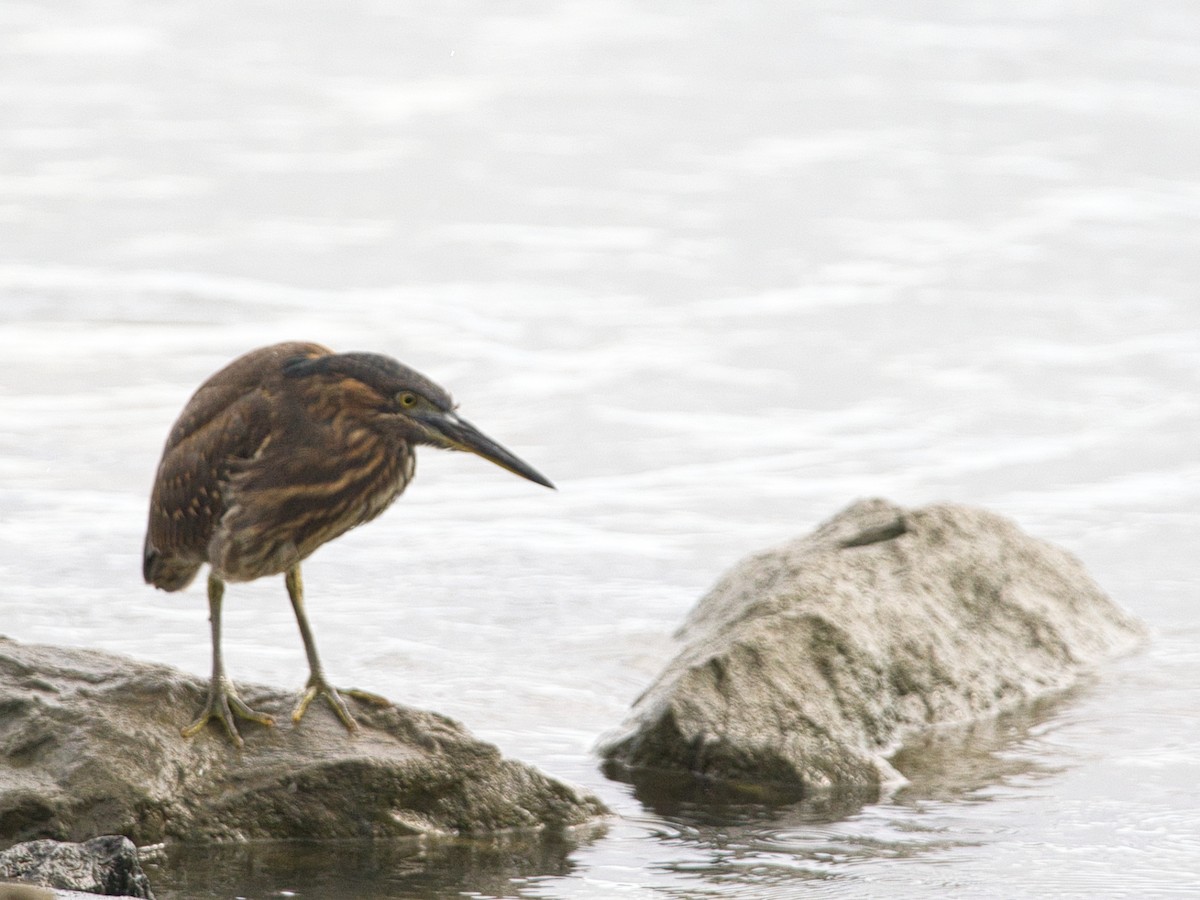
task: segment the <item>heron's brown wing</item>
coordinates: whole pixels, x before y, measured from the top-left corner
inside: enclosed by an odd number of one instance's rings
[[[313,357],[330,355],[332,351],[318,344],[303,342],[287,342],[256,349],[234,360],[203,383],[187,403],[173,427],[167,440],[164,457],[175,447],[223,416],[240,401],[261,391],[275,392],[282,379],[283,363],[298,356]]]
[[[315,356],[331,352],[317,344],[287,343],[256,350],[238,359],[206,381],[186,405],[169,436],[155,481],[144,551],[144,574],[147,581],[167,590],[178,590],[191,581],[200,565],[208,560],[208,544],[226,508],[223,490],[232,469],[261,453],[272,432],[274,421],[274,398],[280,390],[283,362],[298,355]]]

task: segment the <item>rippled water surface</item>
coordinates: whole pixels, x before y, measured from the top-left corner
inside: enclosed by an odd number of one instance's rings
[[[471,458],[426,451],[417,482],[386,517],[320,550],[305,567],[311,615],[332,678],[452,715],[508,753],[597,793],[620,814],[600,830],[564,837],[346,848],[275,846],[170,852],[150,867],[160,898],[515,896],[533,898],[1194,896],[1200,888],[1200,629],[1196,619],[1200,534],[1200,9],[1190,2],[569,3],[195,2],[5,0],[0,22],[0,631],[21,640],[98,647],[207,674],[209,649],[202,587],[168,597],[141,584],[140,552],[150,480],[168,427],[195,386],[236,353],[288,337],[391,353],[453,388],[464,414],[556,480],[553,494]],[[912,505],[944,499],[988,506],[1070,549],[1153,633],[1145,651],[1110,665],[1069,697],[908,748],[897,761],[911,784],[878,804],[834,810],[750,808],[647,796],[603,777],[590,750],[672,653],[671,634],[693,602],[737,558],[804,532],[854,499],[875,494]],[[307,670],[281,583],[231,587],[224,642],[234,678],[300,687]]]

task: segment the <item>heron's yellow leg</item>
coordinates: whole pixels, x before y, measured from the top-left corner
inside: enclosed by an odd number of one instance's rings
[[[299,563],[288,570],[285,577],[285,582],[301,634],[310,668],[310,675],[305,689],[292,714],[293,722],[298,723],[303,717],[312,701],[319,696],[324,697],[344,726],[351,732],[358,730],[358,726],[341,694],[327,680],[320,662],[312,632],[304,610],[302,584]],[[346,691],[347,695],[358,696],[364,692]]]
[[[242,701],[225,673],[220,641],[221,623],[221,610],[225,583],[217,575],[209,573],[208,594],[213,652],[213,670],[206,704],[200,715],[180,732],[186,738],[191,738],[200,732],[210,720],[217,719],[223,726],[230,739],[240,748],[244,743],[235,724],[235,717],[269,726],[275,725],[273,717],[253,710]]]

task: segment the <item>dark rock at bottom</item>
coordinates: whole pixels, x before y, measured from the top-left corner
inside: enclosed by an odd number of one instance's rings
[[[0,853],[0,878],[15,879],[30,884],[0,884],[0,900],[19,900],[55,897],[50,891],[39,891],[32,886],[39,886],[116,897],[153,898],[148,880],[140,866],[137,849],[128,838],[118,835],[106,835],[80,843],[66,843],[45,839],[18,844]]]

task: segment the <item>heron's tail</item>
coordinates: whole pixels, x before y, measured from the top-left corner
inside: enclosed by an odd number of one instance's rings
[[[143,562],[143,575],[146,582],[168,592],[181,590],[190,584],[201,567],[200,563],[162,555],[151,543],[148,534],[144,545]]]

